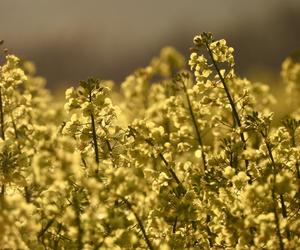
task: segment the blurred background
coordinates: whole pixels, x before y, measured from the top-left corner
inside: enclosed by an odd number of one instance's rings
[[[79,80],[92,76],[104,79],[111,79],[119,83],[136,68],[144,66],[150,61],[152,57],[157,55],[162,47],[172,45],[188,58],[193,36],[206,30],[212,32],[216,38],[225,38],[234,48],[238,74],[259,80],[263,80],[274,72],[278,75],[283,60],[291,52],[300,47],[300,0],[255,0],[249,1],[227,0],[153,0],[149,1],[137,0],[30,0],[0,0],[0,39],[6,40],[4,45],[8,50],[24,59],[35,61],[39,74],[47,78],[48,82],[47,86],[51,89],[64,88],[71,85],[76,85]]]

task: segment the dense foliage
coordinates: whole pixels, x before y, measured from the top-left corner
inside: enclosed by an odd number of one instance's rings
[[[28,62],[22,62],[16,56],[7,54],[5,62],[0,69],[0,175],[1,194],[0,205],[0,249],[7,249],[237,249],[295,249],[300,246],[300,173],[299,169],[300,155],[300,91],[300,61],[296,55],[285,59],[282,68],[282,76],[290,103],[295,109],[282,120],[281,124],[274,125],[272,108],[275,98],[270,94],[268,85],[252,82],[237,75],[234,69],[233,49],[227,45],[225,40],[214,40],[211,34],[203,33],[193,39],[194,46],[187,67],[182,55],[172,48],[164,48],[158,57],[154,58],[148,66],[137,70],[126,78],[119,90],[109,81],[90,79],[80,82],[78,87],[72,87],[66,90],[66,102],[64,106],[54,101],[45,87],[45,79],[35,76],[34,66]]]

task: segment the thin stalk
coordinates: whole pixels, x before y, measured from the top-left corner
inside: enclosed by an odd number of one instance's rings
[[[128,209],[132,212],[136,219],[141,230],[147,245],[150,250],[154,250],[154,249],[151,243],[147,234],[144,226],[142,221],[138,215],[132,207],[132,205],[128,200],[123,197],[120,197],[127,206]]]
[[[53,250],[54,249],[55,250],[59,249],[59,244],[60,238],[57,238],[54,242]],[[62,224],[60,223],[58,224],[57,235],[59,235],[62,228]]]
[[[298,179],[300,179],[300,171],[299,166],[299,162],[296,158],[296,164],[295,164],[297,176]],[[296,147],[295,132],[294,130],[291,137],[292,145],[292,147],[296,148],[294,147]]]
[[[201,153],[204,169],[205,170],[207,169],[206,156],[205,157],[203,142],[201,136],[200,130],[197,124],[196,118],[194,112],[190,99],[189,95],[188,94],[187,89],[183,81],[182,82],[183,88],[186,96],[189,110],[190,114],[192,118],[193,124],[196,132],[198,143],[201,148]]]
[[[31,201],[31,194],[28,188],[28,186],[25,186],[24,189],[24,196],[27,203],[30,203]]]
[[[176,229],[178,218],[178,216],[176,216],[173,224],[172,231],[174,233],[176,233]]]
[[[260,133],[264,136],[264,141],[267,148],[268,153],[272,163],[273,169],[274,179],[276,174],[275,170],[276,172],[275,162],[271,148],[266,136],[264,133]],[[287,218],[287,211],[286,206],[284,200],[284,198],[282,194],[280,194],[280,200],[282,208],[282,216],[285,218]],[[290,235],[288,231],[287,235]],[[275,184],[275,181],[274,182]]]
[[[102,241],[97,244],[96,243],[93,249],[96,250],[101,249],[102,245],[104,244],[105,240],[111,233],[110,231],[108,234],[104,236]]]
[[[109,155],[111,159],[113,166],[114,168],[115,166],[115,162],[113,156],[113,149],[111,145],[111,144],[108,139],[105,139],[105,141],[109,151]]]
[[[162,153],[160,153],[158,154],[161,159],[164,163],[167,169],[171,174],[173,178],[179,186],[181,186],[185,189],[183,185],[172,168],[168,162],[165,158]],[[139,133],[136,130],[131,127],[129,127],[130,131],[131,129],[132,135],[135,139],[136,136],[135,133]],[[153,142],[149,139],[145,139],[145,142],[149,144],[150,146],[154,147],[154,146]]]
[[[300,172],[299,167],[299,163],[297,160],[295,165],[296,165],[297,178],[300,179]]]
[[[221,73],[219,68],[213,56],[213,54],[207,42],[206,43],[206,47],[208,51],[213,64],[221,81],[228,99],[231,107],[234,118],[238,126],[241,127],[241,122],[237,111],[235,105],[228,88],[224,78]]]
[[[0,86],[0,119],[1,131],[0,129],[1,137],[4,141],[5,140],[4,125],[4,115],[3,106],[2,95],[2,91]]]
[[[213,54],[210,48],[208,43],[206,41],[205,46],[206,44],[206,48],[209,54],[215,69],[221,81],[226,94],[226,95],[231,107],[234,120],[238,126],[240,129],[241,127],[241,121],[235,106],[235,104],[231,95],[228,87],[224,78],[221,73],[219,68],[213,56]],[[243,149],[246,150],[247,148],[246,140],[243,132],[241,132],[240,135],[241,140],[243,143]],[[246,172],[249,178],[250,178],[249,181],[250,185],[252,182],[252,177],[249,173],[248,170],[249,162],[250,161],[246,160],[245,161]]]
[[[96,127],[94,115],[92,112],[90,115],[91,122],[92,134],[93,144],[94,146],[95,160],[97,164],[100,162],[99,157],[99,152],[97,140]],[[90,90],[89,97],[89,102],[92,103],[92,94]]]
[[[96,129],[94,115],[92,114],[90,115],[91,121],[92,132],[93,142],[95,155],[95,159],[96,163],[99,163],[99,156],[98,145],[97,140]]]
[[[111,155],[112,153],[112,148],[109,141],[108,140],[107,138],[106,140],[105,140],[110,153]]]
[[[18,149],[20,154],[22,153],[21,146],[18,140],[19,136],[16,123],[12,112],[10,114],[13,127],[15,138],[18,143],[17,144]],[[24,189],[24,196],[27,203],[30,203],[30,193],[27,186],[25,186]]]
[[[15,139],[18,139],[18,132],[16,124],[12,113],[11,114],[11,118],[14,131]],[[19,147],[19,144],[18,145]]]
[[[76,218],[75,216],[75,221],[77,228],[78,232],[77,233],[77,240],[76,238],[77,246],[77,250],[82,250],[83,248],[83,229],[81,224],[80,213],[80,206],[79,206],[77,198],[74,197],[74,201],[73,201],[75,212]]]
[[[55,220],[55,218],[52,218],[52,220],[51,218],[43,229],[42,228],[40,232],[39,232],[37,237],[40,238],[45,234],[45,233],[51,226],[54,222]]]
[[[210,247],[212,248],[214,244],[213,243],[213,236],[211,231],[208,225],[208,223],[209,223],[211,219],[210,215],[207,215],[206,220],[206,230],[208,234],[208,239]]]
[[[173,178],[176,182],[179,185],[183,186],[181,182],[174,171],[169,165],[168,161],[165,158],[162,153],[160,153],[158,154],[161,159],[164,163],[167,168],[171,174]],[[154,145],[151,140],[147,139],[145,141],[150,145],[153,147],[154,147]]]
[[[5,191],[5,184],[2,184],[1,189],[1,196],[4,197]]]
[[[182,82],[184,90],[187,100],[190,114],[192,118],[198,141],[198,143],[201,148],[201,155],[203,163],[204,169],[205,170],[207,169],[207,165],[206,158],[204,151],[203,142],[201,136],[194,113],[194,111],[190,100],[186,86],[184,83],[185,82]],[[211,247],[213,247],[212,234],[210,229],[208,225],[209,220],[210,222],[210,217],[211,216],[207,215],[206,220],[206,230],[208,234],[209,237],[208,238],[210,246]],[[177,217],[176,218],[177,220]]]
[[[19,136],[18,129],[17,131],[17,126],[12,112],[11,111],[10,115],[13,128],[16,141],[18,142],[17,145],[20,155],[22,153],[21,146],[18,140]]]
[[[282,216],[285,218],[287,218],[287,211],[284,199],[283,194],[280,194],[280,200],[282,211]],[[287,239],[289,240],[291,239],[291,235],[289,229],[286,230]]]
[[[279,244],[280,250],[284,250],[284,248],[285,250],[283,241],[280,231],[280,227],[279,218],[277,210],[276,199],[274,187],[273,186],[272,191],[273,208],[274,213],[276,228],[276,232],[279,242]]]
[[[293,148],[296,148],[296,145],[295,130],[298,129],[293,126],[292,125],[289,131],[291,138],[291,143]],[[300,176],[299,163],[298,159],[296,158],[295,166],[296,170],[296,175],[298,180],[300,180]],[[296,198],[297,196],[299,201],[300,187],[298,187],[298,191],[296,196]],[[287,126],[288,128],[288,125]]]
[[[181,192],[184,194],[186,193],[186,190],[182,183],[179,179],[174,171],[167,161],[162,153],[160,151],[159,156],[164,163],[166,167],[169,171],[171,173],[172,177],[178,185],[178,186],[182,188]],[[172,229],[172,232],[174,233],[176,232],[176,228],[178,219],[176,216]],[[153,142],[149,139],[145,139],[145,142],[149,144],[150,146],[154,147],[154,146]],[[132,133],[132,135],[135,139],[135,133],[138,133],[133,128],[129,127]],[[125,200],[126,203],[129,201]],[[148,247],[150,248],[148,249],[154,249],[152,248]],[[124,198],[123,199],[124,201]]]
[[[109,151],[110,156],[112,157],[113,149],[108,139],[106,137],[105,142]],[[100,124],[101,129],[102,128],[106,135],[108,135],[108,133],[106,129]]]
[[[270,158],[272,165],[273,177],[272,193],[273,207],[274,217],[275,215],[276,232],[279,242],[279,246],[281,250],[284,250],[284,245],[282,237],[280,231],[280,227],[279,216],[277,210],[277,206],[275,189],[276,177],[276,169],[275,162],[272,151],[271,147],[266,134],[261,131],[261,134],[264,140],[264,142],[267,148],[268,154]],[[283,196],[279,197],[282,199],[281,206],[282,204],[282,214],[286,219],[286,207],[283,198]],[[290,233],[288,229],[286,231],[288,237],[290,237]]]
[[[0,129],[1,137],[4,141],[5,140],[5,136],[4,123],[4,114],[3,107],[2,94],[2,90],[0,86],[0,119],[1,131]],[[2,184],[1,189],[1,197],[4,197],[5,191],[5,184]]]

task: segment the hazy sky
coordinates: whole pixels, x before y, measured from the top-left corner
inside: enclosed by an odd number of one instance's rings
[[[173,45],[188,56],[193,35],[205,31],[212,31],[217,37],[226,37],[237,50],[237,60],[241,62],[242,67],[251,67],[255,65],[271,68],[278,66],[283,56],[299,45],[300,19],[296,19],[300,14],[300,0],[254,0],[250,1],[236,0],[203,1],[199,0],[117,0],[0,0],[0,39],[5,39],[5,45],[12,52],[36,62],[39,73],[49,78],[50,84],[65,83],[69,85],[93,75],[107,79],[110,78],[120,81],[136,67],[145,65],[152,57],[159,53],[159,49],[167,45]],[[269,59],[270,55],[274,55],[274,60]],[[276,49],[280,52],[277,56]]]

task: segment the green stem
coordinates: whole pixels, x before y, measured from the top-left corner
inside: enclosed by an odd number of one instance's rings
[[[188,94],[187,89],[183,81],[182,80],[183,87],[187,100],[189,111],[192,118],[193,123],[196,133],[198,141],[198,143],[201,148],[201,153],[204,169],[205,170],[207,169],[206,156],[205,157],[203,142],[201,136],[200,130],[197,124],[197,123],[193,108]]]
[[[213,53],[209,46],[209,45],[206,41],[206,47],[208,51],[213,64],[221,81],[226,94],[230,104],[233,114],[235,120],[239,127],[241,127],[241,122],[237,111],[235,105],[228,88],[224,78],[221,73],[219,68],[213,56]]]
[[[99,164],[100,160],[99,159],[99,152],[97,140],[96,127],[94,115],[92,112],[90,115],[92,131],[92,136],[94,148],[95,158],[96,163]],[[92,103],[92,93],[90,90],[89,97],[89,102]]]
[[[163,155],[164,154],[160,153],[158,154],[161,159],[164,163],[167,169],[171,174],[173,179],[175,180],[177,184],[183,188],[185,192],[185,189],[183,185],[177,176],[175,172],[170,165]],[[130,132],[131,130],[132,135],[135,139],[136,136],[135,133],[138,134],[138,132],[136,130],[129,126]],[[149,139],[144,139],[145,142],[151,146],[154,147],[154,146],[153,142]]]
[[[115,166],[115,161],[113,155],[113,149],[108,139],[105,139],[105,141],[109,151],[109,155],[111,159],[113,166],[114,168]]]
[[[17,128],[17,126],[13,115],[11,111],[11,115],[10,113],[13,128],[16,141],[17,141],[17,145],[20,155],[22,152],[20,142],[18,141],[19,135]]]
[[[276,232],[279,242],[279,244],[280,250],[284,250],[284,248],[285,250],[283,241],[280,231],[280,227],[279,218],[277,210],[276,200],[274,186],[272,189],[272,194],[273,208],[275,220],[276,228]]]
[[[106,140],[105,140],[110,153],[111,155],[112,153],[112,148],[107,138]]]
[[[296,165],[297,178],[300,179],[300,172],[299,167],[299,163],[297,160],[295,165]]]
[[[292,147],[295,148],[296,146],[295,132],[294,130],[291,136]],[[299,162],[296,158],[296,164],[295,164],[297,176],[298,179],[300,179],[300,173],[299,166]]]
[[[1,86],[0,89],[0,121],[1,129],[0,134],[1,132],[1,137],[4,141],[5,140],[4,125],[4,115],[3,106],[2,93]]]
[[[1,189],[1,196],[4,197],[5,191],[5,184],[2,184]]]
[[[53,250],[54,249],[55,250],[59,249],[59,243],[60,239],[58,236],[57,238],[54,242]],[[58,224],[57,235],[59,235],[62,228],[62,224],[60,223]]]
[[[75,196],[73,199],[73,203],[75,211],[75,215],[76,215],[75,219],[75,223],[77,227],[78,232],[77,233],[77,240],[76,238],[77,246],[77,250],[82,250],[83,248],[83,240],[82,242],[83,236],[83,229],[81,224],[80,213],[80,207],[78,199]]]
[[[139,217],[138,215],[132,207],[131,203],[126,199],[123,197],[121,197],[121,198],[126,205],[127,205],[128,209],[132,212],[136,219],[141,230],[147,245],[150,250],[154,250],[154,249],[150,241],[145,229],[142,221]]]
[[[273,209],[275,220],[276,228],[276,232],[279,242],[279,244],[280,250],[284,250],[284,245],[282,237],[280,231],[280,225],[279,216],[277,210],[277,206],[275,189],[276,177],[276,169],[275,162],[272,151],[271,146],[269,142],[266,134],[262,131],[261,130],[261,134],[264,140],[272,165],[273,178],[272,193]],[[282,207],[282,214],[284,218],[287,214],[283,211],[286,211],[286,209],[283,198],[282,196],[282,200],[283,202],[281,203]],[[290,233],[289,230],[287,228],[287,234],[289,237]]]
[[[165,158],[162,153],[159,153],[159,156],[164,163],[168,170],[171,174],[173,178],[176,182],[179,185],[183,186],[181,182],[174,171],[169,165],[168,161]],[[145,139],[146,142],[153,147],[154,147],[154,145],[152,141],[148,139]]]
[[[45,234],[45,233],[51,226],[54,222],[55,220],[55,218],[52,218],[52,220],[51,218],[43,229],[42,228],[40,232],[39,232],[37,237],[40,238]]]
[[[95,159],[96,163],[97,163],[101,162],[99,160],[99,152],[97,140],[96,129],[94,116],[92,113],[90,116],[91,120],[92,132],[93,142],[95,155]]]
[[[176,233],[176,229],[178,218],[178,216],[176,216],[173,224],[172,231],[174,233]]]
[[[287,210],[284,199],[283,194],[280,194],[280,200],[282,211],[282,215],[286,220],[287,216]],[[291,239],[291,235],[289,229],[286,229],[286,231],[287,239],[289,240]]]
[[[201,136],[200,131],[198,127],[197,123],[192,106],[188,93],[186,86],[184,83],[185,82],[182,82],[184,90],[187,100],[190,114],[192,118],[198,141],[198,143],[201,148],[201,155],[203,163],[204,169],[205,170],[207,169],[207,165],[206,158],[204,151],[204,148]],[[208,225],[209,220],[210,222],[210,217],[211,216],[207,215],[206,222],[206,230],[208,234],[208,238],[210,246],[211,247],[213,247],[212,234],[210,229]],[[176,218],[177,220],[177,217]]]
[[[104,244],[105,240],[111,233],[112,232],[108,232],[107,235],[104,236],[102,241],[97,244],[95,244],[93,249],[96,250],[102,249],[101,248],[103,244]]]
[[[200,130],[199,130],[192,106],[188,93],[186,86],[184,83],[185,82],[182,82],[184,90],[187,100],[190,114],[192,118],[198,141],[198,143],[201,148],[201,155],[203,163],[204,169],[205,171],[207,168],[206,155],[205,157],[203,142],[201,137]],[[212,234],[210,229],[208,225],[209,220],[210,222],[210,217],[211,216],[207,215],[206,220],[206,230],[208,234],[208,238],[210,246],[211,247],[213,247]],[[177,217],[176,218],[177,220]]]
[[[28,188],[28,186],[25,186],[24,189],[24,196],[27,203],[30,203],[31,199],[31,194]]]
[[[213,243],[213,236],[211,231],[208,225],[209,221],[210,223],[211,217],[210,215],[207,215],[206,220],[206,230],[208,234],[208,240],[211,248],[212,248],[214,244]]]
[[[11,118],[14,131],[15,137],[15,139],[18,139],[18,133],[16,124],[14,118],[13,114],[11,112]]]
[[[209,45],[206,41],[205,46],[206,44],[206,48],[209,54],[215,69],[220,79],[226,94],[226,95],[231,107],[233,116],[235,121],[239,128],[241,128],[241,121],[235,106],[233,99],[231,95],[228,87],[224,78],[221,73],[216,61],[215,60],[213,56],[213,53],[209,46]],[[246,172],[249,178],[250,178],[249,181],[250,185],[252,182],[252,177],[248,171],[249,162],[250,161],[246,160],[245,161]],[[246,150],[247,148],[246,140],[243,132],[241,132],[240,135],[241,140],[243,143],[243,149]]]

